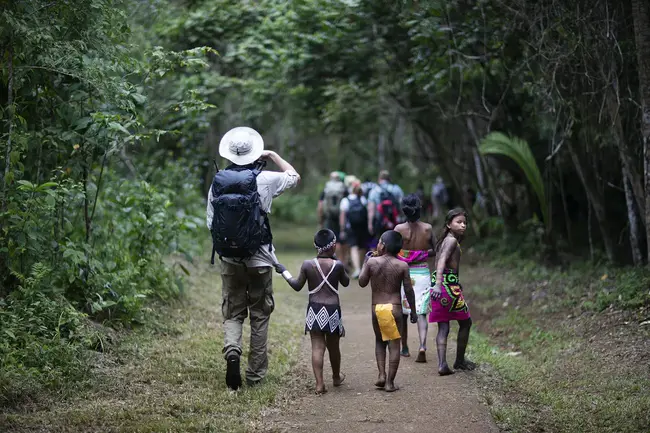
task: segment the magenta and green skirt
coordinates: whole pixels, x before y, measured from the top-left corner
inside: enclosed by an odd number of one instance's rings
[[[431,300],[431,311],[429,315],[429,323],[446,322],[457,320],[466,320],[470,318],[469,308],[464,298],[462,291],[462,287],[459,282],[458,273],[448,269],[443,272],[442,291],[441,299]],[[435,285],[436,279],[436,271],[432,275],[432,285]]]

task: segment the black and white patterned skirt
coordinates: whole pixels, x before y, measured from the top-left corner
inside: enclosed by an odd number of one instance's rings
[[[329,305],[309,302],[306,314],[305,327],[305,333],[314,330],[329,334],[338,334],[342,337],[344,336],[345,332],[342,321],[340,305]]]

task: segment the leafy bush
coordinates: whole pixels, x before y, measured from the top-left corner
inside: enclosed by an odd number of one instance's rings
[[[92,348],[97,341],[88,325],[84,314],[75,309],[63,296],[42,290],[52,275],[52,269],[37,263],[29,277],[24,280],[22,285],[5,299],[0,299],[0,372],[0,404],[15,404],[36,394],[41,388],[58,386],[65,380],[82,378],[89,368],[84,361],[84,348]]]
[[[88,319],[123,325],[143,322],[143,308],[149,298],[167,299],[179,295],[182,288],[182,280],[165,261],[169,254],[181,251],[187,259],[200,250],[199,244],[193,241],[202,218],[186,214],[175,206],[171,199],[181,197],[196,204],[189,210],[198,215],[203,202],[194,185],[171,185],[177,176],[170,176],[170,183],[155,187],[146,181],[124,180],[112,172],[106,174],[91,227],[91,237],[86,236],[87,229],[75,207],[83,208],[82,187],[68,179],[37,186],[23,181],[10,208],[11,230],[7,249],[17,287],[0,301],[0,354],[2,358],[2,374],[0,378],[1,399],[6,403],[19,401],[18,397],[26,398],[42,387],[59,386],[63,380],[81,377],[88,370],[83,355],[85,349],[97,349],[102,337],[89,324]],[[166,173],[174,173],[175,165],[165,166]],[[22,237],[14,227],[22,227]]]

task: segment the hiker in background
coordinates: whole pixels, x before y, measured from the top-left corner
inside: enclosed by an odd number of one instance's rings
[[[370,178],[366,178],[366,179],[361,185],[363,195],[367,200],[368,198],[370,193],[374,188],[378,186],[377,183],[371,181]]]
[[[446,187],[442,178],[443,177],[438,176],[435,183],[432,186],[431,195],[431,199],[433,206],[433,217],[438,218],[444,211],[448,204],[449,199],[449,195]]]
[[[429,204],[428,203],[429,201],[424,189],[424,185],[421,181],[416,188],[415,194],[420,201],[421,207],[421,218],[425,220],[427,219],[428,215]]]
[[[415,294],[415,305],[409,304],[403,287],[402,294],[403,327],[401,356],[410,356],[407,340],[408,336],[408,315],[412,310],[416,311],[418,318],[419,351],[416,361],[422,363],[426,362],[426,342],[428,329],[427,316],[431,309],[430,290],[431,275],[430,270],[433,266],[435,239],[432,226],[420,220],[422,207],[420,200],[416,194],[408,194],[402,201],[402,209],[408,222],[398,225],[395,230],[403,236],[403,248],[397,257],[408,264],[409,268],[411,281]]]
[[[293,278],[284,266],[276,263],[275,268],[295,291],[299,291],[308,283],[309,300],[305,320],[305,333],[310,332],[312,348],[312,366],[316,381],[316,394],[322,394],[327,392],[323,377],[323,368],[324,352],[328,350],[332,372],[333,386],[339,387],[345,379],[345,375],[340,372],[341,356],[339,344],[340,340],[345,334],[342,320],[339,296],[339,284],[347,288],[350,280],[345,270],[345,266],[334,258],[337,239],[331,230],[319,230],[314,237],[314,246],[317,251],[317,257],[311,260],[303,261],[298,278]]]
[[[459,327],[458,331],[456,360],[454,364],[454,369],[465,370],[472,370],[476,368],[476,364],[466,359],[465,354],[469,339],[470,330],[472,323],[468,306],[463,295],[463,290],[459,280],[459,271],[462,252],[460,244],[466,230],[467,215],[464,209],[458,208],[448,211],[443,231],[436,244],[436,270],[432,276],[433,287],[431,291],[431,311],[429,317],[429,322],[438,324],[438,331],[436,342],[439,362],[438,371],[441,376],[453,374],[446,361],[446,352],[448,335],[450,330],[450,321],[454,320],[458,321]]]
[[[375,239],[379,239],[384,232],[388,230],[393,230],[399,221],[401,212],[400,207],[401,201],[404,195],[402,189],[397,185],[391,182],[390,172],[384,170],[380,172],[379,176],[378,185],[370,192],[368,200],[368,230]]]
[[[350,194],[341,201],[340,214],[341,237],[344,238],[350,249],[351,260],[354,270],[352,276],[354,279],[358,278],[361,270],[362,257],[365,255],[369,237],[367,219],[367,199],[363,196],[362,191],[361,184],[358,182],[352,185],[352,193]]]
[[[372,294],[372,324],[375,335],[375,353],[379,375],[375,386],[388,392],[393,392],[399,389],[394,382],[400,361],[400,344],[402,325],[401,287],[404,286],[406,295],[411,305],[415,304],[414,294],[409,273],[408,265],[396,257],[402,247],[402,236],[394,230],[388,230],[381,237],[376,251],[368,254],[359,279],[359,286],[366,287],[370,282]],[[386,371],[386,352],[387,348],[389,353],[389,362],[388,375]],[[415,311],[411,311],[411,323],[416,323],[417,319]]]
[[[213,262],[215,251],[221,260],[221,273],[223,298],[222,311],[224,323],[224,356],[227,362],[226,383],[229,388],[235,390],[241,387],[240,358],[242,351],[243,322],[249,315],[251,331],[246,381],[249,386],[259,384],[266,374],[268,366],[267,347],[269,320],[274,308],[272,277],[273,264],[277,262],[272,244],[272,235],[268,217],[273,199],[299,183],[300,177],[292,166],[273,151],[265,151],[263,139],[257,131],[247,127],[238,127],[226,132],[219,145],[219,154],[233,163],[224,170],[218,171],[214,178],[208,194],[206,223],[213,236]],[[261,171],[267,161],[275,163],[281,172]]]
[[[338,172],[331,172],[330,178],[321,194],[317,209],[320,227],[331,230],[340,238],[341,229],[340,222],[340,204],[342,199],[347,196],[347,191],[342,177],[342,173]],[[347,263],[347,249],[344,241],[340,240],[337,244],[337,248],[336,255],[343,263]]]

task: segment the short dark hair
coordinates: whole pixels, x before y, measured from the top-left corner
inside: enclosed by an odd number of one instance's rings
[[[381,241],[385,246],[388,253],[392,255],[397,255],[402,248],[403,244],[403,239],[400,233],[396,231],[392,230],[387,230],[381,237]]]
[[[409,194],[402,199],[402,209],[406,217],[409,222],[414,222],[420,219],[421,213],[421,202],[419,198],[416,194]]]
[[[317,232],[314,237],[314,245],[318,248],[322,248],[326,246],[335,240],[335,235],[333,231],[328,229],[322,229]]]

